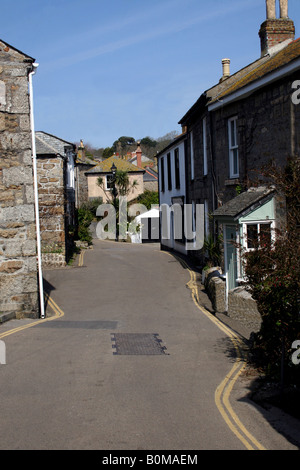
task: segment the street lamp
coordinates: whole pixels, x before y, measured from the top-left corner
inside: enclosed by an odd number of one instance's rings
[[[116,167],[114,163],[113,162],[111,169],[112,174],[115,179],[115,177],[117,168]]]
[[[117,197],[116,184],[116,172],[117,168],[113,162],[111,169],[112,175],[112,182],[113,186],[112,190],[113,196],[113,204],[116,211],[117,211],[117,207],[116,201]],[[116,236],[115,241],[118,241],[118,230],[116,226]]]

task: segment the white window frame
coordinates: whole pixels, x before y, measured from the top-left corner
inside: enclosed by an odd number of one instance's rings
[[[203,120],[203,160],[203,174],[205,177],[208,173],[207,154],[207,144],[206,125],[206,117],[204,117]]]
[[[111,174],[107,174],[105,177],[105,190],[107,191],[111,191],[114,189],[111,187],[112,188],[108,187],[108,177],[113,178],[113,175]]]
[[[242,223],[243,243],[242,245],[246,252],[249,252],[254,250],[256,248],[248,248],[247,237],[247,226],[250,225],[257,225],[258,227],[258,238],[260,234],[260,229],[261,225],[270,225],[271,233],[271,241],[274,242],[275,240],[275,233],[274,228],[275,230],[275,224],[274,220],[270,220],[266,219],[268,220],[257,220],[244,222]]]
[[[238,142],[237,121],[238,117],[234,116],[228,120],[228,127],[229,149],[229,177],[231,178],[235,178],[239,177],[239,153]],[[234,125],[234,139],[232,139],[232,122]],[[236,163],[237,171],[235,171],[235,166],[234,161],[236,157]]]
[[[67,188],[70,189],[75,189],[75,170],[74,159],[73,154],[69,153],[67,157]]]

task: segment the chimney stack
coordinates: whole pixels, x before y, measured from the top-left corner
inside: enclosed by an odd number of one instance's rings
[[[80,141],[80,144],[78,148],[77,153],[78,158],[83,159],[85,158],[85,149],[82,138]]]
[[[142,166],[142,151],[140,146],[140,142],[137,142],[136,156],[137,158],[137,166],[141,168]]]
[[[295,39],[295,29],[294,22],[288,18],[288,0],[279,0],[280,6],[280,18],[276,18],[276,0],[266,0],[266,7],[267,19],[261,26],[259,33],[261,41],[261,56],[274,52],[285,46],[290,42]]]

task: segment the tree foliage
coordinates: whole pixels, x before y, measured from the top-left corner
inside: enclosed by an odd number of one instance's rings
[[[254,337],[254,344],[253,351],[262,364],[271,375],[279,377],[284,367],[286,379],[299,381],[300,373],[291,362],[292,346],[293,342],[300,339],[300,244],[299,233],[300,211],[300,161],[297,157],[290,160],[284,169],[271,165],[264,169],[263,174],[275,185],[276,193],[286,199],[286,223],[284,227],[275,231],[273,239],[262,236],[254,250],[244,254],[245,268],[248,289],[257,303],[258,309],[262,317],[262,323],[260,331]]]
[[[152,205],[159,205],[159,195],[157,191],[155,191],[145,190],[144,193],[138,196],[136,202],[143,205],[149,210],[151,209]]]
[[[127,196],[138,184],[137,180],[130,181],[129,177],[128,172],[121,170],[116,170],[114,182],[114,189],[110,192],[105,190],[105,186],[104,181],[102,177],[98,177],[97,181],[97,185],[103,189],[106,193],[107,198],[111,203],[115,205],[117,199],[121,196]]]
[[[111,156],[115,153],[119,153],[121,156],[125,156],[129,152],[133,152],[138,141],[140,141],[141,147],[143,154],[149,158],[153,159],[155,155],[170,143],[178,134],[176,131],[172,131],[161,137],[154,139],[148,136],[136,141],[134,137],[122,136],[117,139],[110,147],[95,149],[88,143],[88,149],[91,154],[97,157],[107,158]]]

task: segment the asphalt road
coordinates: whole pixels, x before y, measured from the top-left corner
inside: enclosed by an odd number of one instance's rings
[[[0,366],[1,403],[0,426],[0,449],[69,450],[199,450],[297,449],[290,441],[277,432],[261,410],[246,399],[247,383],[240,377],[235,381],[233,373],[240,369],[232,339],[213,317],[197,307],[190,288],[191,272],[169,253],[161,252],[158,245],[135,245],[95,240],[94,249],[85,251],[82,266],[44,271],[45,285],[50,294],[50,300],[47,307],[48,321],[21,320],[8,322],[0,326],[0,338],[6,345],[6,364]],[[221,398],[221,384],[226,385],[227,398]]]

